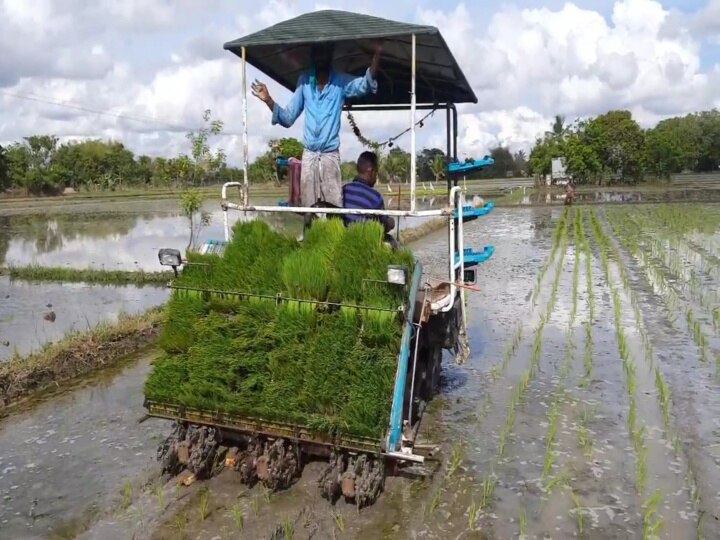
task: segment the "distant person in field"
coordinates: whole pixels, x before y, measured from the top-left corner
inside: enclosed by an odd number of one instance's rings
[[[310,207],[321,201],[340,207],[342,203],[340,157],[339,157],[341,113],[346,99],[366,96],[377,91],[376,79],[381,48],[378,44],[370,66],[364,75],[359,77],[334,70],[331,66],[334,51],[331,45],[314,45],[311,49],[311,68],[300,75],[295,92],[287,106],[283,108],[273,100],[265,84],[256,80],[252,85],[252,93],[266,104],[272,112],[272,124],[279,124],[286,128],[292,126],[301,113],[305,111],[304,142],[301,177],[301,203],[303,207]]]
[[[345,184],[342,189],[343,205],[344,209],[360,209],[381,210],[385,208],[383,196],[374,188],[377,181],[378,171],[378,159],[375,153],[367,151],[361,154],[357,161],[357,176],[353,181]],[[390,216],[365,216],[357,214],[343,215],[346,225],[350,225],[356,222],[371,219],[378,220],[383,225],[387,234],[395,227],[395,220]]]

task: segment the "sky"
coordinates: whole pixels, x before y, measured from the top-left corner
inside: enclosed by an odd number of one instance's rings
[[[224,149],[231,164],[242,163],[241,61],[222,48],[223,43],[301,14],[318,9],[344,9],[400,21],[438,26],[479,99],[477,104],[459,107],[459,155],[480,157],[497,145],[526,150],[550,127],[554,115],[562,114],[570,121],[621,108],[629,110],[645,128],[665,118],[720,106],[720,0],[469,0],[465,1],[307,0],[0,0],[0,145],[36,134],[55,134],[63,140],[108,138],[121,141],[138,154],[173,156],[191,151],[185,133],[200,126],[205,108],[225,122],[225,134],[212,143]],[[266,151],[268,139],[289,136],[302,137],[302,117],[290,130],[271,125],[267,107],[250,95],[248,114],[250,159]],[[409,123],[408,112],[389,114],[355,114],[364,136],[381,141],[402,131]],[[418,131],[418,146],[444,146],[444,115],[436,115]],[[352,160],[362,149],[344,119],[341,140],[342,159]],[[291,95],[250,67],[248,76],[266,81],[274,98],[283,105]],[[408,151],[410,143],[407,135],[396,143]]]

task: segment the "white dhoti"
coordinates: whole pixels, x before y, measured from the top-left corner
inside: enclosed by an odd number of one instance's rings
[[[342,207],[342,193],[340,159],[338,151],[321,153],[304,149],[302,156],[301,183],[301,203],[303,207],[310,207],[320,201],[330,203],[338,207]]]

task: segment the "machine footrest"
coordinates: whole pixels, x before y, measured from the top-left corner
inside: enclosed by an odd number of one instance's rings
[[[463,252],[464,267],[468,268],[484,262],[491,258],[494,253],[494,246],[485,246],[482,251],[475,251],[471,248],[465,248]],[[455,253],[455,264],[459,266],[460,260],[459,253]]]
[[[484,207],[477,208],[471,205],[466,205],[462,207],[463,222],[467,222],[472,221],[482,216],[486,215],[494,209],[494,202],[487,202]],[[459,213],[457,209],[455,211],[455,219],[458,219]]]

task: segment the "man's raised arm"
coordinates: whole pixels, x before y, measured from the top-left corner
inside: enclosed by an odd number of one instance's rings
[[[351,75],[346,75],[344,82],[344,95],[348,98],[362,97],[371,93],[377,93],[377,75],[379,66],[380,56],[382,49],[382,45],[377,45],[375,53],[372,60],[371,65],[363,76],[359,77],[354,77]]]
[[[288,105],[284,108],[278,105],[270,95],[268,90],[265,84],[255,80],[252,85],[252,93],[267,105],[272,112],[272,125],[278,124],[287,128],[292,126],[304,109],[304,102],[302,86],[303,82],[301,77],[298,82],[296,89]]]

